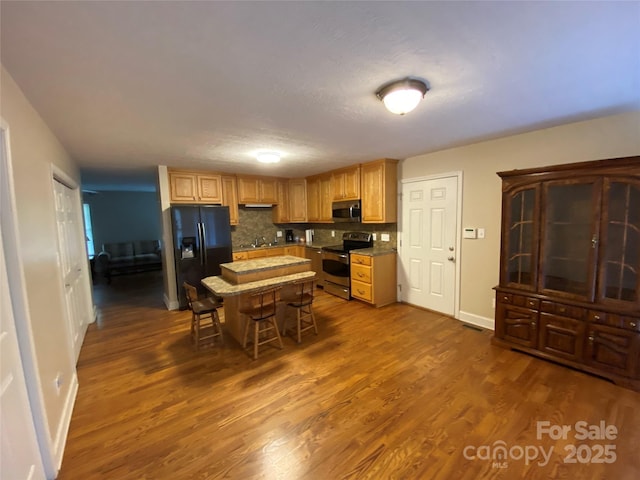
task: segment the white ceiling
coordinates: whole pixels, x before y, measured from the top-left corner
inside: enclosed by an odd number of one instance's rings
[[[101,183],[123,184],[122,173],[133,179],[159,164],[291,177],[304,176],[380,157],[402,158],[473,142],[618,112],[640,109],[640,2],[38,2],[1,0],[1,62],[82,169],[84,185],[99,190]],[[431,88],[421,105],[405,117],[387,112],[374,93],[383,83],[410,75],[425,79]],[[258,166],[251,154],[261,148],[283,152],[283,160],[278,165]]]

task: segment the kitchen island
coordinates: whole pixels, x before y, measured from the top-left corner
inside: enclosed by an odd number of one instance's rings
[[[225,330],[242,345],[246,318],[239,313],[241,306],[249,302],[251,294],[266,288],[279,286],[284,288],[300,280],[315,278],[316,272],[311,270],[311,260],[293,256],[278,256],[220,264],[222,273],[220,276],[207,277],[202,280],[202,284],[214,294],[224,299],[224,318]],[[283,329],[285,305],[279,305],[277,311],[277,320],[279,328]]]

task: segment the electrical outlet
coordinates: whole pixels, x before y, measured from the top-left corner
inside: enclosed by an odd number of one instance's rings
[[[376,233],[372,233],[372,238],[375,242],[377,239],[377,235]]]
[[[387,233],[382,233],[381,236],[381,241],[387,242],[390,241],[390,235]]]
[[[332,230],[331,233],[331,237],[335,237],[335,230]]]
[[[279,238],[281,238],[283,236],[283,232],[279,230],[276,232],[276,236]]]

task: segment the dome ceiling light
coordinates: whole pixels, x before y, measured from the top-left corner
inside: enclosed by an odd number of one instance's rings
[[[389,111],[395,114],[403,115],[415,109],[429,89],[424,81],[408,77],[402,80],[392,82],[383,86],[376,92],[376,96],[381,100]]]
[[[264,163],[277,163],[280,161],[281,157],[279,153],[270,151],[262,151],[264,152],[259,152],[256,154],[256,158],[259,162]]]

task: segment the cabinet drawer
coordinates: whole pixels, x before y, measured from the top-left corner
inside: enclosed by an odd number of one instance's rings
[[[633,317],[624,316],[605,312],[590,310],[588,316],[589,320],[594,323],[616,327],[634,331],[640,331],[640,319]]]
[[[549,301],[542,301],[540,305],[540,311],[547,313],[552,313],[561,316],[577,319],[584,319],[586,314],[586,309],[579,307],[572,306]]]
[[[356,297],[369,302],[372,302],[372,289],[371,284],[362,283],[361,281],[352,280],[351,285],[351,292],[352,296]]]
[[[518,295],[512,295],[511,303],[514,305],[534,309],[538,309],[540,301],[535,298]]]
[[[234,252],[232,255],[233,261],[245,260],[249,258],[248,257],[247,252]]]
[[[511,294],[499,292],[496,295],[496,299],[497,303],[512,304],[513,296],[512,294]]]
[[[371,267],[361,265],[357,264],[352,264],[351,269],[351,279],[366,283],[371,284]]]
[[[372,257],[363,255],[357,254],[351,254],[350,259],[351,257],[351,262],[352,264],[365,265],[371,265],[371,258]]]

